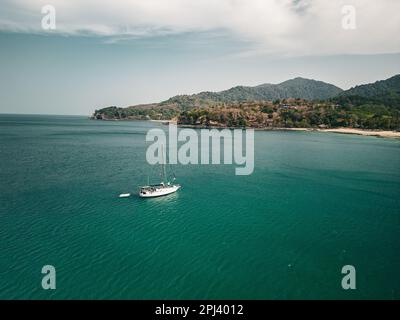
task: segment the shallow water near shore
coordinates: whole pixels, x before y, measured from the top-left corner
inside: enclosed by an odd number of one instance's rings
[[[144,200],[136,196],[126,199],[117,198],[120,193],[136,192],[138,186],[146,184],[149,174],[153,182],[158,182],[158,169],[147,165],[145,135],[150,128],[167,128],[156,122],[108,122],[88,120],[84,117],[53,116],[0,115],[0,200],[0,298],[55,299],[351,299],[400,299],[400,140],[331,133],[308,132],[256,131],[255,136],[255,170],[251,176],[235,176],[235,165],[177,165],[171,167],[183,188],[169,197]],[[41,268],[48,264],[55,266],[57,273],[57,290],[47,292],[41,288]],[[357,269],[357,291],[341,289],[342,267],[349,264]]]

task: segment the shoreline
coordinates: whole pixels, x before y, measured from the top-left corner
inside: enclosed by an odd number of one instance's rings
[[[400,139],[400,131],[378,130],[363,129],[349,128],[333,128],[329,129],[311,128],[281,128],[277,127],[273,128],[254,128],[248,127],[244,129],[253,129],[256,131],[291,131],[322,132],[344,134],[350,134],[364,136],[368,136],[385,138],[389,138]],[[236,129],[239,127],[229,127],[209,126],[209,127],[193,125],[177,125],[183,128],[206,129],[204,128],[211,129]]]
[[[177,121],[175,120],[146,120],[148,121],[158,123],[173,124],[177,124]]]
[[[321,132],[333,133],[344,134],[349,134],[365,136],[369,136],[387,138],[395,138],[400,139],[400,131],[376,130],[365,129],[345,128],[333,128],[329,129],[311,128],[274,128],[271,130],[284,131],[298,131]]]
[[[352,134],[366,136],[370,136],[388,138],[393,138],[400,139],[400,132],[398,131],[376,130],[366,130],[362,129],[346,128],[339,128],[335,129],[320,129],[316,131],[318,131],[335,133],[344,134]]]
[[[345,128],[332,128],[328,129],[314,128],[283,128],[279,127],[263,128],[254,128],[248,127],[245,129],[253,129],[256,131],[298,131],[319,132],[323,132],[343,134],[351,134],[363,136],[400,139],[400,131],[378,130],[367,129]],[[205,129],[237,129],[240,127],[207,126],[195,125],[187,125],[183,124],[179,125],[176,120],[152,120],[118,119],[94,119],[92,120],[111,121],[146,121],[164,124],[174,124],[182,128]]]
[[[288,131],[308,131],[323,132],[343,134],[352,134],[356,135],[369,136],[389,138],[400,138],[400,132],[396,131],[380,130],[360,129],[350,128],[339,128],[323,129],[315,128],[317,129],[309,128],[282,128],[277,130]]]

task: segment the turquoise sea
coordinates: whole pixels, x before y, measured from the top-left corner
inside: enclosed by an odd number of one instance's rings
[[[400,299],[400,141],[395,140],[328,133],[290,132],[255,132],[255,172],[250,176],[234,176],[234,165],[176,165],[172,167],[183,189],[168,197],[144,200],[136,196],[126,199],[118,199],[120,193],[136,191],[137,186],[146,184],[148,175],[157,183],[158,169],[147,164],[145,135],[150,128],[166,128],[160,124],[148,122],[109,122],[91,121],[84,117],[54,116],[0,115],[0,299],[316,299]],[[357,290],[343,290],[341,269],[345,264],[356,267]],[[56,290],[43,291],[41,268],[49,264],[56,268]]]

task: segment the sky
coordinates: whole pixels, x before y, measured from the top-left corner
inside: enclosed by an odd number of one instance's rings
[[[89,115],[96,109],[113,105],[123,107],[143,103],[159,102],[177,94],[190,94],[202,91],[219,91],[238,85],[256,85],[264,83],[279,83],[298,76],[332,83],[344,89],[357,85],[384,79],[400,73],[400,0],[240,0],[81,0],[0,0],[0,113],[59,114]],[[55,29],[43,29],[42,20],[47,21],[48,11],[41,12],[44,5],[51,5],[55,10]]]

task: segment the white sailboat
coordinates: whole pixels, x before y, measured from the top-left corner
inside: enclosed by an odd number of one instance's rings
[[[143,198],[150,198],[164,196],[175,192],[177,191],[182,187],[178,184],[172,184],[171,182],[167,181],[165,165],[165,164],[162,158],[162,165],[161,176],[162,180],[160,184],[144,186],[140,188],[139,196]],[[162,151],[162,157],[164,157],[163,150]]]

